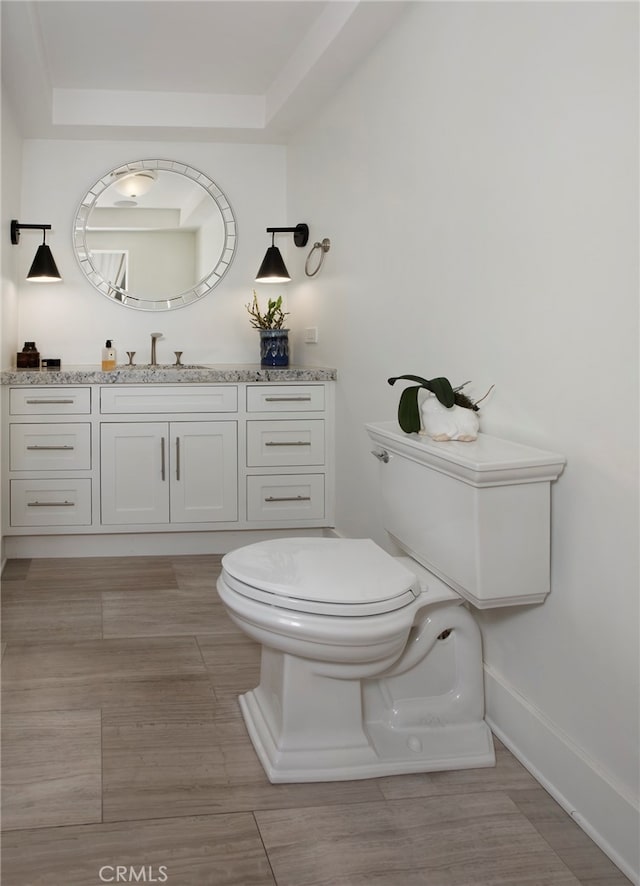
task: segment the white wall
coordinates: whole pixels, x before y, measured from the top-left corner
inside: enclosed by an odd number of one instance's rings
[[[1,159],[0,174],[0,204],[4,213],[0,226],[0,367],[8,366],[9,354],[13,349],[18,323],[17,274],[17,247],[10,243],[10,223],[12,218],[19,218],[22,142],[16,124],[12,107],[3,91],[1,107],[0,154]],[[0,553],[0,563],[4,562],[4,541]],[[0,405],[5,392],[0,385]],[[3,481],[0,475],[0,488]]]
[[[3,214],[1,225],[0,250],[0,271],[2,282],[0,309],[0,366],[7,366],[7,355],[12,350],[17,332],[18,316],[17,282],[18,268],[18,247],[10,243],[10,223],[12,218],[20,218],[20,192],[22,161],[22,140],[18,132],[11,103],[3,91],[1,107],[1,150],[0,195]]]
[[[190,143],[161,143],[43,140],[24,141],[22,198],[19,217],[24,222],[53,224],[47,239],[64,280],[62,284],[28,284],[24,279],[40,241],[39,232],[23,232],[19,249],[19,326],[3,359],[6,368],[24,340],[35,340],[43,357],[61,357],[64,365],[99,363],[104,340],[111,337],[117,349],[119,362],[126,362],[126,350],[136,351],[136,363],[149,362],[151,331],[162,331],[165,337],[158,344],[158,361],[174,362],[173,350],[183,350],[183,362],[259,363],[258,335],[251,327],[244,307],[251,299],[253,286],[264,299],[272,289],[252,283],[269,241],[266,226],[285,226],[285,148],[281,146]],[[159,157],[179,160],[206,173],[224,190],[232,206],[238,223],[238,250],[230,270],[213,293],[191,306],[168,314],[135,311],[109,301],[92,287],[84,277],[73,254],[71,232],[77,206],[87,189],[109,170],[130,160]]]
[[[387,377],[403,373],[474,380],[469,392],[476,397],[497,386],[481,410],[483,430],[566,454],[567,468],[552,491],[552,593],[543,605],[481,615],[487,673],[488,712],[495,727],[627,872],[637,871],[638,721],[638,7],[634,3],[419,3],[409,11],[335,99],[289,147],[289,217],[310,220],[313,238],[331,237],[332,246],[319,277],[300,285],[288,303],[299,326],[318,325],[319,344],[297,346],[306,360],[338,366],[337,526],[348,535],[369,535],[385,543],[377,508],[374,460],[369,457],[364,422],[394,418],[400,391],[385,384]]]

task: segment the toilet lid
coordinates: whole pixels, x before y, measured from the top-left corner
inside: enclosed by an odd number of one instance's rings
[[[235,590],[254,599],[299,611],[341,615],[369,615],[396,610],[414,601],[420,592],[415,574],[368,539],[288,538],[261,542],[238,549],[224,556],[222,562],[228,583]]]

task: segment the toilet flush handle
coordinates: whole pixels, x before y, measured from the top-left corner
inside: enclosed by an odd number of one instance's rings
[[[389,462],[390,457],[388,452],[384,450],[371,450],[372,454],[381,461],[385,464]]]

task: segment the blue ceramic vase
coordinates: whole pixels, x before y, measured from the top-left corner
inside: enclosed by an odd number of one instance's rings
[[[281,367],[289,365],[288,329],[260,329],[260,344],[261,366],[266,367]]]

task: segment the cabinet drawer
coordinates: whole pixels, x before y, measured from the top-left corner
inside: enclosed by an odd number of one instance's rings
[[[249,521],[259,521],[280,522],[309,519],[317,520],[323,518],[325,513],[324,496],[324,474],[309,474],[307,475],[284,475],[262,476],[255,475],[247,477],[247,517]]]
[[[247,466],[252,467],[275,467],[305,465],[323,465],[325,460],[324,451],[324,420],[247,421]]]
[[[14,388],[10,390],[9,402],[11,415],[79,414],[89,414],[91,410],[91,393],[90,388],[60,387],[44,387],[42,388]]]
[[[233,412],[237,411],[237,387],[233,385],[180,385],[173,387],[151,385],[141,386],[122,386],[102,387],[100,393],[100,409],[102,413],[115,414]]]
[[[26,424],[12,423],[10,427],[10,469],[34,471],[79,470],[91,468],[91,424],[45,424]]]
[[[247,390],[247,412],[323,411],[325,407],[325,390],[323,385],[248,385]]]
[[[51,480],[11,480],[10,485],[10,520],[12,526],[70,526],[91,524],[91,481],[87,479]]]

